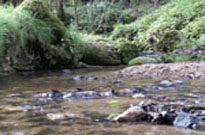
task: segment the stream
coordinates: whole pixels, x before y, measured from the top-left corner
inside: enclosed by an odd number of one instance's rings
[[[63,72],[58,70],[54,71],[44,71],[23,73],[7,76],[0,76],[0,135],[135,135],[133,134],[142,135],[205,135],[205,129],[204,127],[198,130],[183,129],[168,125],[158,125],[146,122],[130,123],[124,123],[112,122],[106,119],[111,114],[116,113],[120,113],[127,109],[131,104],[135,105],[141,102],[153,103],[175,102],[181,104],[189,105],[189,104],[205,106],[205,85],[204,80],[179,80],[185,82],[183,85],[163,89],[155,84],[164,79],[159,78],[155,79],[148,77],[125,77],[121,78],[117,73],[123,67],[93,67],[86,69],[81,69],[73,70],[72,73],[65,71]],[[111,96],[87,100],[66,100],[51,102],[39,102],[33,100],[33,96],[42,93],[57,90],[64,92],[70,92],[74,90],[82,91],[86,90],[99,91],[109,91],[114,89],[120,91],[121,91],[136,87],[147,90],[145,96],[131,97],[133,96]],[[117,101],[117,105],[110,105],[111,101]],[[53,114],[59,114],[56,119]]]

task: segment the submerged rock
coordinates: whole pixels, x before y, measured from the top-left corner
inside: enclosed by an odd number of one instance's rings
[[[86,79],[86,77],[84,76],[78,75],[72,78],[76,81],[80,81]]]
[[[21,131],[12,131],[8,132],[0,132],[0,135],[25,135],[25,133]]]
[[[18,93],[14,93],[16,94],[11,94],[10,97],[17,98],[22,98],[24,96]]]
[[[133,88],[127,88],[118,90],[114,90],[106,91],[102,92],[97,90],[84,90],[80,88],[77,89],[77,90],[70,92],[62,92],[58,90],[53,90],[50,92],[42,93],[38,94],[33,97],[34,101],[47,102],[51,101],[51,102],[55,101],[72,100],[87,100],[103,98],[117,96],[131,96],[137,93],[145,94],[147,92],[142,89],[137,87]]]
[[[85,91],[81,92],[76,92],[68,93],[68,96],[65,95],[64,98],[64,100],[73,100],[71,99],[76,100],[83,100],[92,99],[99,98],[99,96],[97,92],[93,91]]]
[[[178,85],[182,85],[187,84],[185,82],[178,80],[163,80],[159,82],[158,85],[162,87],[174,87]]]
[[[163,80],[164,81],[160,81],[158,84],[159,86],[166,87],[171,87],[175,86],[175,84],[169,80]]]
[[[71,74],[72,72],[72,71],[68,69],[64,69],[61,71],[65,74]]]
[[[63,99],[64,93],[60,92],[62,91],[56,90],[52,90],[51,92],[41,93],[34,96],[33,98],[36,102],[36,100],[39,101],[62,101]]]

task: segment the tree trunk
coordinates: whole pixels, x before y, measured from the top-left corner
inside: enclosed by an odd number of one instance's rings
[[[77,7],[77,5],[76,0],[73,0],[74,14],[76,26],[78,27],[79,22],[78,21]]]
[[[63,2],[64,4],[63,0],[57,0],[57,14],[60,19],[64,22],[65,20],[65,13],[63,5]]]

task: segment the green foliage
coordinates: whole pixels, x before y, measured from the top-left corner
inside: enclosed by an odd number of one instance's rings
[[[30,70],[36,68],[54,68],[58,66],[70,66],[77,63],[78,60],[82,57],[83,49],[81,40],[76,33],[72,31],[67,29],[61,21],[56,17],[51,14],[46,7],[40,1],[36,0],[30,1],[25,0],[19,7],[15,8],[8,6],[1,6],[0,9],[0,60],[0,65],[5,64],[19,70]],[[34,9],[36,3],[38,8],[44,8],[42,9]],[[39,12],[42,11],[43,13]]]
[[[27,45],[37,42],[36,43],[43,45],[42,47],[44,47],[48,46],[51,42],[52,38],[54,38],[53,32],[53,28],[51,27],[45,22],[36,18],[32,17],[28,12],[24,11],[18,12],[12,7],[6,7],[6,8],[1,6],[0,9],[0,34],[1,38],[0,45],[1,50],[0,52],[1,56],[5,55],[6,48],[8,48],[13,47],[17,49],[13,55],[12,53],[13,57],[29,57],[30,50],[27,47]]]
[[[175,61],[176,62],[186,62],[191,60],[190,56],[186,55],[179,55],[181,56],[176,56]]]
[[[200,55],[199,58],[199,60],[205,60],[205,55]]]
[[[194,41],[194,42],[203,41],[205,25],[204,21],[205,7],[205,0],[181,0],[179,1],[173,1],[170,3],[163,6],[154,12],[147,15],[141,18],[130,24],[126,25],[120,25],[116,27],[111,36],[113,40],[117,40],[120,45],[121,40],[126,41],[125,45],[129,46],[131,42],[136,45],[136,49],[141,50],[152,49],[165,52],[173,51],[175,49],[184,45],[185,44],[189,44]],[[139,48],[140,45],[140,49]]]
[[[130,23],[135,20],[137,16],[136,12],[132,9],[123,9],[123,7],[116,4],[112,4],[111,2],[106,2],[102,1],[100,2],[96,2],[88,3],[85,5],[79,6],[77,11],[78,13],[79,23],[79,27],[81,30],[85,30],[88,32],[92,32],[97,29],[99,30],[95,32],[97,33],[103,33],[110,32],[112,31],[115,24],[118,23]],[[68,11],[67,11],[74,19],[74,13],[72,8],[67,8]],[[74,20],[70,20],[73,22],[74,24]]]
[[[182,28],[182,32],[186,37],[189,41],[189,44],[187,45],[194,44],[198,45],[205,44],[205,22],[204,24],[205,20],[205,16],[201,17],[199,17],[194,20],[194,21],[189,23],[183,30]],[[204,11],[204,16],[205,14],[205,9]]]

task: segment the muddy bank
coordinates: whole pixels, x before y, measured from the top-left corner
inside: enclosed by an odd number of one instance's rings
[[[148,64],[136,66],[128,67],[124,69],[119,72],[117,72],[123,76],[136,76],[140,75],[153,77],[154,78],[158,77],[167,78],[178,78],[189,79],[205,79],[205,62],[188,62],[184,63],[178,63],[160,64]]]

